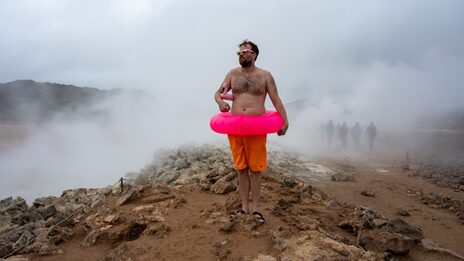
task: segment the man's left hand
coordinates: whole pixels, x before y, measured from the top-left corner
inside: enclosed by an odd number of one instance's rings
[[[278,136],[282,136],[286,134],[287,131],[289,126],[288,124],[284,124],[282,127],[277,133]]]

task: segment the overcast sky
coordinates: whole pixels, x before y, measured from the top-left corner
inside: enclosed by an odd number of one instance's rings
[[[237,65],[236,44],[246,38],[256,42],[262,50],[257,65],[269,70],[275,77],[281,94],[286,102],[299,98],[308,98],[316,104],[324,102],[345,104],[352,108],[382,110],[387,104],[398,103],[395,110],[410,108],[415,113],[424,108],[420,103],[434,103],[443,108],[456,106],[463,96],[464,30],[464,1],[409,0],[405,1],[206,1],[170,0],[155,1],[141,0],[76,1],[57,0],[30,1],[16,0],[0,2],[0,83],[21,79],[56,82],[107,89],[117,87],[143,89],[155,95],[175,95],[184,90],[203,102],[210,101],[211,93],[219,84],[228,70]]]
[[[155,144],[181,144],[185,142],[207,140],[212,135],[208,126],[209,117],[218,110],[212,97],[228,70],[239,64],[235,52],[240,41],[249,39],[257,43],[260,49],[257,65],[270,71],[276,80],[280,96],[285,103],[304,98],[308,107],[297,116],[290,118],[290,131],[285,139],[298,141],[298,134],[331,118],[336,121],[361,122],[364,126],[373,119],[380,127],[405,126],[424,116],[463,108],[464,83],[464,0],[353,1],[282,1],[266,0],[258,1],[116,0],[87,1],[55,0],[7,0],[0,2],[0,83],[22,79],[30,79],[41,82],[54,82],[107,89],[116,88],[142,89],[156,98],[157,107],[136,110],[145,116],[134,119],[132,110],[113,126],[121,135],[130,133],[123,127],[131,126],[140,142],[129,146],[145,155],[125,165],[119,160],[123,170],[132,169],[146,161]],[[9,163],[8,173],[16,173],[23,162],[21,155],[35,155],[37,147],[43,147],[43,134],[35,144],[19,149],[0,162],[11,162],[11,158],[19,159],[17,165]],[[112,147],[105,143],[87,147],[83,151],[91,151],[95,147],[107,148],[97,153],[107,154]],[[144,142],[145,134],[153,135],[154,130],[160,138]],[[72,135],[62,126],[55,131]],[[145,118],[157,123],[146,127]],[[100,141],[100,134],[88,131]],[[88,130],[96,127],[79,123]],[[142,143],[146,146],[141,150],[138,143]]]

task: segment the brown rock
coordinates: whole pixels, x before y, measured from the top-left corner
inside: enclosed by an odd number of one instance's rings
[[[374,197],[375,196],[375,192],[371,189],[365,189],[363,190],[362,190],[360,194],[366,196],[370,197]]]
[[[276,250],[282,251],[286,249],[287,248],[288,240],[290,237],[291,239],[292,234],[290,231],[290,230],[282,228],[283,227],[278,227],[272,234],[272,240],[274,244],[274,248],[278,249]]]
[[[120,206],[131,200],[133,200],[140,197],[140,195],[138,191],[131,186],[127,184],[121,196],[115,204],[117,205],[115,206]]]
[[[229,214],[230,213],[236,212],[236,211],[241,209],[241,202],[238,193],[232,193],[227,199],[225,204],[225,208]]]
[[[361,230],[358,234],[358,239],[357,237],[358,244],[367,250],[378,252],[390,252],[396,254],[407,254],[414,244],[414,241],[410,238],[403,235],[397,233],[393,233],[383,230]]]
[[[12,246],[13,249],[17,249],[21,247],[26,246],[28,243],[33,241],[35,237],[32,233],[27,230],[25,230],[18,240],[12,245]]]
[[[344,172],[339,172],[332,175],[331,174],[331,179],[332,181],[345,182],[354,182],[355,180],[354,176],[352,174]]]
[[[233,231],[235,226],[235,222],[231,221],[229,221],[227,222],[218,229],[221,231],[227,233],[229,233]]]
[[[217,256],[220,259],[218,260],[223,260],[227,258],[227,256],[232,252],[227,248],[228,242],[229,241],[224,241],[222,242],[218,242],[214,243],[211,251],[213,255]]]
[[[397,214],[401,216],[405,216],[409,217],[410,215],[410,213],[406,210],[402,209],[398,209],[397,212]]]
[[[185,198],[176,198],[173,203],[173,207],[175,208],[179,208],[183,207],[186,202]]]
[[[336,209],[340,208],[340,204],[335,200],[329,200],[331,201],[327,202],[327,204],[326,204],[328,209]]]
[[[241,215],[238,217],[238,221],[241,226],[248,231],[250,231],[250,232],[254,230],[258,227],[262,225],[262,223],[258,222],[258,220],[252,215]]]
[[[280,199],[277,203],[275,207],[271,213],[272,214],[276,216],[280,216],[281,217],[287,215],[287,210],[293,207],[293,204],[288,201],[284,200],[285,199]]]
[[[205,178],[199,181],[199,187],[200,187],[202,191],[209,191],[210,189],[211,184],[209,180]]]
[[[421,240],[420,246],[428,252],[434,252],[439,253],[445,256],[449,256],[455,259],[462,260],[464,260],[464,257],[454,252],[439,245],[431,240],[427,238],[425,238]]]
[[[387,223],[388,222],[384,219],[373,219],[373,221],[372,222],[375,228],[380,228],[386,225]]]
[[[349,232],[354,232],[355,228],[353,224],[349,220],[345,220],[341,222],[338,224],[338,228],[339,227],[343,229],[348,231]]]
[[[160,237],[166,236],[165,235],[172,230],[170,228],[166,223],[157,223],[155,224],[149,224],[148,226],[143,233],[143,234],[155,236]]]
[[[300,235],[296,238],[294,237],[285,241],[286,249],[282,252],[281,260],[287,260],[285,261],[296,260],[345,260],[349,261],[360,260],[369,260],[371,261],[384,260],[386,254],[367,251],[355,246],[342,243],[337,241],[318,231],[307,231]]]
[[[85,237],[83,241],[80,245],[83,247],[88,247],[94,245],[99,237],[101,236],[102,232],[98,230],[93,230],[95,231],[92,231]]]
[[[229,174],[221,178],[215,183],[212,186],[211,184],[210,190],[215,193],[218,194],[224,194],[233,191],[237,188],[236,184],[233,181],[235,177],[236,176],[232,173]]]
[[[120,216],[121,215],[109,215],[103,219],[104,222],[113,225],[117,225],[123,223],[125,220],[125,218]]]
[[[389,221],[386,227],[387,230],[391,232],[398,233],[406,236],[414,240],[420,240],[424,238],[423,230],[418,227],[411,225],[405,221],[401,219],[397,218]]]

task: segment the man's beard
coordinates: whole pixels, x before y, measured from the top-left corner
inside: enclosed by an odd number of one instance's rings
[[[251,66],[252,62],[252,61],[244,59],[243,60],[239,60],[240,65],[243,67],[247,67]]]

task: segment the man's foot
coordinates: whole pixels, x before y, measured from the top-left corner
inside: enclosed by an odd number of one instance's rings
[[[241,215],[247,214],[247,212],[245,210],[241,209],[239,210],[233,214],[232,213],[231,218],[234,218]]]
[[[255,210],[252,214],[257,220],[257,221],[262,224],[266,221],[265,220],[263,216],[260,212],[256,211]]]

